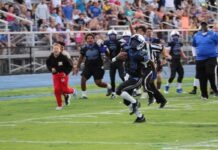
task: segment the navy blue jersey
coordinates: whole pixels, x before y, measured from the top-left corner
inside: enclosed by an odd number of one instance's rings
[[[168,47],[170,48],[170,55],[172,56],[172,60],[179,59],[181,58],[181,47],[184,45],[180,42],[174,42],[172,41],[168,43]]]
[[[110,53],[110,59],[111,59],[116,56],[118,56],[116,55],[120,52],[121,48],[120,42],[117,40],[113,41],[111,40],[107,40],[104,42],[104,46],[105,44],[108,49]]]
[[[85,63],[86,64],[97,65],[101,65],[102,67],[103,63],[103,62],[101,58],[101,48],[96,44],[92,44],[94,45],[85,45],[85,46],[81,48],[80,53],[80,54],[86,58]]]
[[[126,66],[126,71],[130,76],[131,77],[142,77],[142,69],[145,68],[145,63],[149,60],[147,55],[145,51],[143,51],[128,49],[130,50],[126,51],[128,54],[128,59],[127,59],[125,64]]]

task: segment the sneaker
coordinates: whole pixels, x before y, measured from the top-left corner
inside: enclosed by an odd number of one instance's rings
[[[67,106],[71,105],[70,104],[71,95],[70,94],[66,94],[64,97],[65,101],[65,105]]]
[[[196,95],[197,93],[198,92],[194,89],[190,92],[188,93],[191,94]]]
[[[208,100],[208,98],[206,97],[201,96],[201,99],[204,100]]]
[[[115,99],[116,98],[116,94],[114,93],[111,94],[111,99]]]
[[[88,97],[84,95],[79,99],[84,99],[84,100],[88,99]]]
[[[164,108],[167,103],[166,99],[164,102],[160,103],[160,104],[159,108],[162,109],[160,108]]]
[[[146,121],[145,117],[144,116],[143,114],[142,117],[137,117],[135,121],[133,122],[136,123],[142,123]]]
[[[164,93],[168,94],[169,92],[169,86],[165,86],[164,91]]]
[[[76,101],[78,98],[78,93],[76,89],[74,89],[74,91],[73,96]]]
[[[110,96],[112,94],[112,90],[113,89],[109,88],[108,87],[106,96]]]
[[[62,110],[64,108],[61,106],[57,106],[56,108],[57,112],[58,110]]]
[[[137,109],[141,107],[141,103],[140,102],[139,103],[137,99],[136,103],[132,103],[132,112],[128,113],[131,115],[133,115],[137,110]]]
[[[181,87],[180,89],[176,89],[176,92],[179,94],[181,94],[183,91]]]

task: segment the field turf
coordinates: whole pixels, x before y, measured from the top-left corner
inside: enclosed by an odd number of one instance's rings
[[[214,150],[218,149],[218,98],[212,96],[206,101],[200,99],[199,90],[197,95],[190,95],[187,93],[191,88],[191,80],[186,79],[184,85],[184,90],[186,93],[180,94],[176,94],[175,87],[172,87],[169,94],[165,95],[167,97],[168,103],[164,109],[159,109],[157,103],[147,107],[147,99],[140,99],[142,105],[141,110],[147,119],[146,123],[134,124],[135,116],[130,116],[126,107],[122,104],[122,100],[119,97],[113,100],[105,96],[106,90],[98,88],[92,85],[88,86],[89,95],[89,100],[75,100],[72,98],[70,106],[66,106],[62,111],[55,111],[56,104],[51,87],[47,87],[27,89],[6,90],[0,91],[0,150],[92,150],[154,150],[158,149],[169,150],[188,150],[203,149]]]

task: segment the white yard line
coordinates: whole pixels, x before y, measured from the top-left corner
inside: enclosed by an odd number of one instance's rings
[[[35,144],[53,144],[57,145],[64,144],[90,144],[107,145],[153,145],[153,143],[149,143],[137,142],[123,142],[107,141],[95,141],[97,142],[93,141],[39,141],[23,140],[0,140],[0,143],[18,143]]]

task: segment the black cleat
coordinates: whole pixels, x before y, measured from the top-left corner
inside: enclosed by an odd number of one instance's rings
[[[193,89],[190,93],[189,91],[189,94],[193,94],[193,95],[197,94],[197,91]]]
[[[136,123],[142,123],[146,121],[145,117],[144,116],[143,114],[142,117],[137,117],[135,121],[133,122]]]
[[[112,93],[112,89],[109,89],[108,87],[106,96],[110,96]]]
[[[141,107],[141,103],[137,101],[135,102],[137,103],[132,103],[132,112],[128,113],[131,115],[133,115],[137,110],[137,109]]]
[[[154,99],[153,98],[149,98],[148,101],[148,106],[149,106],[154,103]]]
[[[167,103],[166,99],[164,102],[160,103],[159,109],[160,108],[164,108]]]

